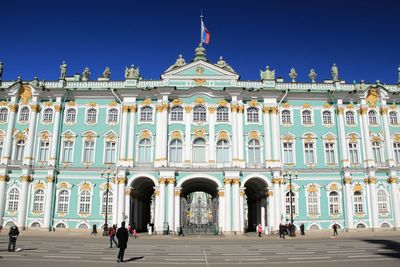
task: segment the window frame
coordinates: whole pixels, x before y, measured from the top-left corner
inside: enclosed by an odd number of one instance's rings
[[[89,125],[93,125],[97,124],[98,120],[98,118],[99,112],[97,107],[90,107],[86,109],[85,120],[85,124]],[[91,111],[95,112],[94,114],[90,114]],[[94,120],[93,122],[92,120],[92,116]]]
[[[351,110],[346,110],[344,113],[344,115],[345,125],[351,127],[355,127],[357,124],[357,117],[355,111]],[[348,117],[347,114],[350,114],[351,112],[351,118]],[[348,120],[350,119],[354,122],[352,124],[351,121]]]
[[[293,123],[293,113],[290,109],[284,108],[286,109],[282,109],[280,113],[280,119],[281,125],[292,125]],[[286,113],[287,111],[288,115],[284,115],[284,111]],[[288,119],[288,121],[284,121],[286,120]]]
[[[44,212],[45,204],[45,193],[44,189],[35,189],[32,198],[32,212],[36,213],[42,213]],[[41,196],[38,196],[42,198],[38,200],[37,198],[38,194],[38,190],[39,191],[43,192]]]
[[[216,110],[216,123],[229,123],[230,121],[230,109],[226,106],[218,106]]]
[[[206,106],[200,104],[193,106],[192,115],[192,121],[195,123],[205,123],[208,121],[207,108]],[[204,109],[202,110],[195,110],[197,109]]]
[[[27,106],[22,106],[20,109],[19,113],[19,117],[18,122],[21,124],[25,124],[29,123],[30,115],[31,115],[31,111],[29,107]],[[26,110],[27,112],[26,111],[23,115],[23,111]],[[27,117],[25,120],[25,116]]]
[[[111,107],[107,109],[107,115],[106,113],[107,119],[107,124],[110,125],[115,125],[119,123],[119,112],[118,108],[114,107]],[[110,120],[110,118],[113,118],[113,120]],[[114,113],[116,114],[112,114],[112,112]]]
[[[74,107],[67,107],[65,111],[64,118],[64,123],[68,125],[72,125],[76,123],[78,114],[78,109]],[[69,115],[69,111],[72,110],[76,113],[72,116],[73,115]],[[73,121],[69,121],[69,117],[73,117],[74,118]]]
[[[260,108],[256,107],[250,107],[252,106],[245,108],[246,112],[245,116],[246,120],[246,123],[249,124],[261,124],[261,121]],[[248,112],[251,111],[253,112]]]
[[[155,113],[154,111],[154,107],[150,105],[144,105],[139,108],[139,117],[138,119],[139,123],[153,123],[154,121],[154,117]]]
[[[313,126],[314,124],[314,118],[312,109],[303,109],[300,114],[301,116],[301,124],[306,127]],[[304,114],[305,112],[309,112],[309,116],[308,114],[306,118]],[[307,118],[307,122],[306,120]]]
[[[9,112],[9,108],[4,106],[2,107],[0,107],[0,123],[6,123],[8,120]],[[5,112],[3,112],[1,111],[5,110]],[[3,114],[4,113],[6,114]],[[3,117],[5,118],[2,118]]]
[[[46,107],[43,109],[42,116],[42,124],[49,124],[53,123],[54,117],[54,109],[50,107]],[[51,113],[48,113],[49,112]]]
[[[169,115],[169,119],[171,123],[175,123],[180,122],[180,123],[184,122],[185,117],[184,113],[184,109],[181,105],[177,105],[170,108]],[[179,117],[180,116],[183,118],[179,119]],[[178,119],[175,118],[178,117]]]

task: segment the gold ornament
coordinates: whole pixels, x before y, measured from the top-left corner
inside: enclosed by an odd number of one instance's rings
[[[258,132],[255,131],[251,131],[249,134],[249,139],[252,139],[259,140],[260,137],[259,136]]]
[[[147,98],[143,100],[142,105],[150,105],[152,102],[152,100],[148,98]]]
[[[32,97],[32,92],[30,86],[26,84],[23,84],[20,89],[19,94],[19,96],[23,103],[25,104],[29,103],[29,102]]]
[[[216,107],[208,107],[209,114],[210,113],[215,113],[216,109]]]
[[[251,107],[257,107],[258,106],[258,102],[256,100],[252,100],[247,104]]]
[[[379,95],[377,89],[378,88],[371,87],[368,92],[366,99],[368,104],[370,105],[368,106],[375,106],[379,99]]]
[[[151,137],[151,133],[147,130],[143,130],[140,135],[140,139],[147,139]]]
[[[182,136],[180,132],[176,130],[171,133],[171,138],[172,140],[176,139],[181,140],[182,138]]]
[[[172,105],[175,106],[183,105],[181,104],[184,102],[180,99],[175,99],[172,101]]]
[[[196,98],[195,101],[196,104],[204,104],[205,102],[206,101],[202,98]]]
[[[187,106],[184,108],[186,113],[190,113],[192,111],[192,107],[191,106]]]
[[[223,99],[219,101],[218,104],[220,106],[224,107],[228,105],[228,102],[224,99]]]

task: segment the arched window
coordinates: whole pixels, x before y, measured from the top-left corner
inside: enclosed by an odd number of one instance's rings
[[[103,193],[102,204],[102,213],[106,213],[106,207],[107,209],[107,213],[112,213],[113,203],[113,193],[110,191],[108,191],[108,204],[107,201],[107,192],[105,192]],[[106,205],[107,203],[108,205],[108,206]]]
[[[308,192],[307,198],[308,204],[308,213],[311,214],[319,214],[319,198],[317,192]]]
[[[16,143],[15,155],[14,159],[17,161],[22,161],[24,156],[25,142],[24,140],[18,140]]]
[[[331,215],[335,215],[339,214],[339,209],[340,211],[339,204],[339,194],[335,191],[333,191],[329,193],[329,212]]]
[[[62,190],[59,192],[58,201],[58,207],[57,212],[60,213],[67,213],[69,209],[69,192],[66,190]]]
[[[359,160],[358,143],[356,142],[349,142],[348,146],[349,148],[350,163],[353,165],[355,165],[359,164]]]
[[[365,224],[361,223],[360,223],[356,225],[356,228],[361,229],[362,229],[366,228]]]
[[[312,115],[310,110],[306,110],[302,111],[302,123],[306,125],[308,124],[312,124]]]
[[[204,139],[202,138],[198,138],[194,140],[193,145],[193,162],[198,163],[204,163],[206,160],[206,152],[205,154],[206,148],[206,143]]]
[[[97,119],[97,110],[93,108],[89,108],[91,109],[88,109],[87,114],[86,123],[91,124],[95,124]]]
[[[153,118],[153,108],[149,106],[145,106],[140,109],[140,121],[145,122],[151,122]]]
[[[7,121],[8,115],[8,109],[4,107],[0,109],[0,121],[4,122]]]
[[[80,193],[80,200],[79,209],[79,213],[90,213],[91,207],[91,195],[89,191],[87,190],[82,190]]]
[[[393,142],[393,147],[395,158],[397,164],[400,164],[400,142]]]
[[[31,225],[32,229],[33,228],[39,227],[37,228],[41,227],[40,223],[38,222],[33,222]]]
[[[378,123],[377,115],[376,111],[372,110],[371,109],[368,113],[369,124],[372,125],[377,125]]]
[[[345,116],[346,120],[346,124],[349,125],[355,125],[355,119],[354,112],[352,111],[346,111]]]
[[[198,105],[193,108],[193,121],[198,122],[206,121],[206,109],[205,107],[201,105]]]
[[[8,197],[8,210],[11,211],[16,211],[18,210],[19,196],[19,190],[16,188],[14,188],[9,192]]]
[[[85,223],[81,223],[78,227],[78,229],[88,229],[89,228],[87,224]]]
[[[295,194],[296,193],[292,192],[292,203],[291,205],[290,198],[290,191],[286,193],[285,198],[285,207],[286,215],[290,215],[292,209],[293,214],[296,214],[296,201]]]
[[[398,125],[398,116],[397,112],[393,111],[390,111],[389,114],[389,121],[391,125]]]
[[[42,119],[43,123],[51,123],[53,119],[53,109],[49,108],[45,108],[43,112],[43,117]]]
[[[41,189],[37,189],[34,195],[33,210],[33,212],[43,212],[44,210],[44,191]]]
[[[364,212],[363,203],[363,197],[362,192],[358,191],[355,191],[353,195],[354,212],[357,213],[362,213]]]
[[[183,108],[180,106],[175,106],[171,108],[170,113],[170,120],[173,121],[183,121]]]
[[[178,139],[173,139],[170,143],[170,154],[169,158],[170,162],[179,163],[183,162],[182,161],[182,154],[183,148],[182,141]]]
[[[255,139],[251,139],[248,143],[248,157],[249,155],[248,162],[251,164],[257,164],[261,163],[261,147],[259,141]]]
[[[225,163],[230,161],[229,158],[229,145],[228,141],[224,140],[219,140],[217,143],[217,162],[220,163]]]
[[[76,119],[76,109],[74,108],[68,108],[66,112],[65,122],[68,123],[75,123]]]
[[[63,223],[58,223],[56,226],[56,228],[66,228],[66,225]]]
[[[44,162],[48,161],[49,157],[50,142],[47,140],[41,140],[39,144],[39,150],[38,161],[40,162]]]
[[[29,116],[30,112],[28,107],[26,106],[25,106],[21,108],[20,113],[20,122],[28,122],[29,120]]]
[[[217,110],[217,122],[225,122],[229,121],[229,109],[226,107],[218,107]]]
[[[254,123],[258,123],[259,121],[259,112],[258,108],[254,107],[250,107],[248,108],[247,109],[247,122]]]
[[[289,124],[293,123],[291,121],[291,114],[290,110],[283,110],[281,113],[281,123],[284,124]]]
[[[331,125],[332,123],[332,115],[331,111],[326,110],[322,112],[322,114],[323,124],[327,125]]]
[[[117,123],[118,121],[118,110],[116,108],[112,108],[108,110],[108,123]]]
[[[382,153],[381,144],[380,142],[374,141],[373,143],[372,141],[372,146],[374,161],[378,164],[383,163],[383,157]]]
[[[138,158],[138,162],[143,163],[150,163],[151,161],[151,150],[152,148],[150,140],[151,139],[145,138],[139,141],[139,147],[138,154],[139,152]]]
[[[387,214],[388,212],[388,200],[386,192],[382,189],[379,189],[377,193],[378,209],[378,213],[383,214]]]

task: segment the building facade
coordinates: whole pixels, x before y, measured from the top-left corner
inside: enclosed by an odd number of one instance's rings
[[[151,223],[159,233],[167,226],[173,231],[189,220],[217,226],[223,233],[252,231],[257,224],[274,231],[293,214],[294,223],[298,226],[303,222],[306,229],[329,229],[335,223],[346,229],[368,228],[375,229],[400,227],[400,187],[398,183],[400,156],[399,86],[376,83],[347,83],[339,79],[338,67],[332,66],[332,79],[317,82],[315,70],[309,71],[310,82],[296,82],[297,72],[292,68],[287,83],[267,67],[258,81],[242,81],[232,67],[222,58],[215,64],[208,62],[203,46],[198,46],[193,61],[186,63],[182,56],[162,74],[160,80],[144,80],[133,66],[125,70],[125,81],[112,81],[108,67],[100,78],[91,81],[88,68],[81,75],[67,76],[67,65],[63,63],[58,81],[0,81],[0,225],[8,226],[14,223],[20,227],[91,228],[93,224],[102,227],[107,211],[108,223],[119,224],[124,220],[144,231]],[[198,205],[207,213],[195,213],[187,202],[198,192],[205,192]]]

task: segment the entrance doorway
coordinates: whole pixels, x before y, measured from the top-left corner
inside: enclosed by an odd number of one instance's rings
[[[203,178],[199,178],[186,181],[182,184],[180,203],[180,225],[185,234],[214,234],[219,232],[218,221],[218,209],[219,203],[217,185],[214,181]]]
[[[149,178],[145,177],[141,177],[134,180],[131,185],[130,210],[129,223],[139,232],[146,232],[148,224],[149,225],[154,228],[154,214],[155,202],[154,189],[155,185],[153,181]]]
[[[245,188],[244,213],[244,225],[245,231],[249,232],[253,232],[257,230],[258,223],[264,227],[266,225],[268,213],[267,208],[267,200],[266,194],[268,190],[268,185],[263,179],[259,178],[251,178],[244,184]]]

